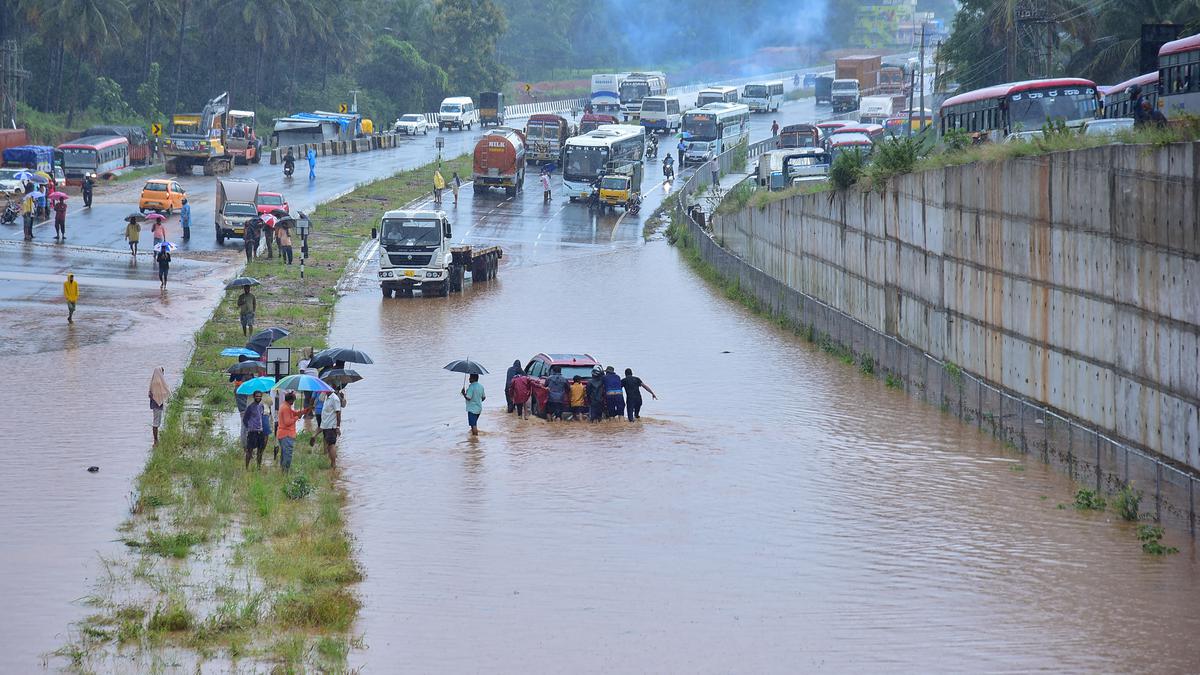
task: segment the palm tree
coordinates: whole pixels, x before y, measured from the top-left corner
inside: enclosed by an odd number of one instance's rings
[[[143,43],[142,68],[142,80],[146,79],[149,73],[150,64],[155,60],[155,48],[162,42],[169,40],[171,36],[170,28],[178,24],[176,18],[182,11],[182,2],[178,0],[130,0],[129,5],[130,12],[138,28],[138,34]]]
[[[1121,0],[1105,6],[1094,15],[1095,26],[1093,33],[1102,37],[1081,44],[1068,60],[1068,71],[1102,82],[1116,83],[1139,74],[1141,24],[1146,23],[1175,23],[1186,25],[1200,21],[1200,0]]]

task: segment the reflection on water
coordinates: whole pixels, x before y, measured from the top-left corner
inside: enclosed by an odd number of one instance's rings
[[[359,626],[370,649],[352,655],[352,665],[407,664],[420,671],[619,671],[790,672],[810,670],[1195,670],[1200,651],[1192,637],[1200,627],[1200,573],[1190,541],[1173,537],[1185,551],[1164,561],[1143,555],[1129,526],[1056,506],[1072,499],[1068,480],[1007,452],[994,440],[847,367],[716,297],[661,243],[614,254],[598,247],[591,253],[526,242],[515,247],[498,281],[454,298],[382,301],[370,282],[339,304],[331,342],[350,343],[374,355],[364,381],[350,386],[343,457],[351,514],[367,576],[360,590],[365,604]],[[539,352],[589,352],[606,364],[633,368],[662,398],[646,401],[643,423],[563,424],[517,420],[503,413],[503,369]],[[468,356],[492,368],[479,439],[469,440],[457,376],[439,370],[442,363]]]

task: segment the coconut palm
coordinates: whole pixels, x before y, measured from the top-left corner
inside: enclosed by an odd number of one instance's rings
[[[1092,34],[1101,36],[1082,44],[1072,53],[1067,64],[1068,71],[1101,82],[1116,83],[1139,74],[1141,24],[1176,23],[1183,25],[1193,24],[1200,20],[1200,0],[1121,0],[1107,5],[1093,15],[1094,27]]]

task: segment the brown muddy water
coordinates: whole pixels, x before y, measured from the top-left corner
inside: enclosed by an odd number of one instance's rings
[[[376,364],[359,367],[367,379],[348,388],[342,468],[366,578],[359,589],[364,606],[357,628],[369,648],[352,653],[350,663],[370,671],[463,672],[624,672],[987,671],[1194,672],[1200,669],[1200,565],[1186,532],[1167,535],[1184,552],[1161,559],[1143,554],[1131,526],[1105,514],[1075,512],[1071,481],[927,405],[911,400],[720,297],[693,274],[665,242],[610,235],[578,223],[557,233],[568,247],[492,229],[510,249],[498,280],[447,300],[383,300],[369,280],[338,306],[330,343],[351,344],[372,354]],[[518,420],[504,413],[503,372],[510,363],[542,352],[589,352],[605,364],[633,368],[662,398],[646,401],[642,423],[562,424]],[[450,359],[469,357],[490,367],[481,437],[469,440],[457,376],[439,370]]]

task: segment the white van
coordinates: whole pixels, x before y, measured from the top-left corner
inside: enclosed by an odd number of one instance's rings
[[[461,129],[470,129],[472,125],[479,122],[479,113],[471,97],[450,97],[443,100],[439,108],[438,117],[439,131],[454,128]]]
[[[640,120],[641,124],[649,130],[669,132],[673,132],[681,128],[682,120],[682,109],[679,98],[675,96],[650,96],[643,99]]]

